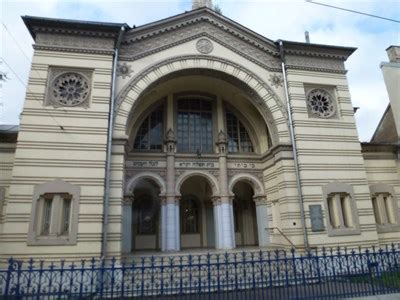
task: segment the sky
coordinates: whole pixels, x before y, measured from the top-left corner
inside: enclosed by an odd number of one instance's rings
[[[381,62],[388,61],[385,49],[392,45],[400,45],[400,23],[387,21],[316,5],[303,0],[280,1],[258,0],[214,0],[225,16],[272,40],[282,39],[304,42],[304,31],[309,31],[311,42],[332,45],[357,47],[359,49],[346,61],[347,75],[353,106],[360,108],[356,115],[357,128],[359,133],[360,141],[369,141],[389,102],[380,67]],[[5,82],[0,82],[0,124],[18,124],[24,100],[33,51],[32,47],[33,41],[21,19],[23,15],[82,20],[125,23],[137,26],[191,10],[191,0],[168,1],[164,0],[149,0],[145,1],[129,0],[104,1],[100,0],[33,0],[29,1],[11,0],[0,0],[1,33],[0,38],[0,70],[6,73],[9,79]],[[319,2],[393,19],[400,20],[400,1],[334,1],[320,0]]]

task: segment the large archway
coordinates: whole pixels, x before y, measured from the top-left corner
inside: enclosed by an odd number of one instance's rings
[[[114,129],[114,137],[125,136],[129,130],[129,124],[140,98],[151,92],[151,87],[158,84],[161,80],[165,80],[183,71],[190,73],[206,72],[208,76],[214,76],[234,83],[235,85],[243,87],[242,90],[246,93],[248,98],[265,118],[271,126],[270,130],[275,144],[282,142],[289,142],[289,137],[286,119],[287,113],[283,103],[269,85],[253,72],[247,69],[243,66],[222,58],[210,56],[195,55],[197,56],[181,56],[172,58],[155,64],[131,79],[129,83],[119,94],[117,99],[116,118],[116,125]]]
[[[214,209],[212,201],[213,191],[210,178],[197,174],[193,174],[195,175],[183,177],[179,184],[180,202],[180,243],[182,248],[214,248],[216,237],[215,230]]]

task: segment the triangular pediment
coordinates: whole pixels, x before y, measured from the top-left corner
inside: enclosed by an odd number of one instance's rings
[[[272,70],[279,70],[280,66],[279,57],[279,52],[276,44],[272,41],[223,16],[218,14],[211,10],[206,8],[202,8],[196,10],[138,27],[132,29],[127,32],[121,46],[120,59],[125,60],[132,61],[202,37],[206,37],[266,68]]]

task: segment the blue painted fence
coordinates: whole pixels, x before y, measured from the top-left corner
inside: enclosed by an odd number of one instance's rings
[[[77,263],[58,262],[52,263],[30,260],[26,262],[10,259],[6,267],[0,270],[0,298],[9,299],[48,299],[113,298],[202,299],[308,299],[340,298],[395,293],[400,293],[400,249],[397,244],[378,249],[373,247],[367,250],[325,249],[318,251],[309,251],[299,255],[296,251],[265,251],[164,257],[160,256],[133,258],[129,261],[101,261],[94,259]]]

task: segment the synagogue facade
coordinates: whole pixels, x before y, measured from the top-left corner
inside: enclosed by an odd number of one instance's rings
[[[400,240],[399,206],[400,194],[399,136],[396,131],[395,141],[360,144],[346,76],[345,61],[357,49],[268,39],[210,9],[206,4],[179,15],[145,25],[132,28],[125,24],[53,19],[24,16],[24,21],[34,40],[34,52],[25,102],[18,131],[2,130],[0,148],[2,159],[0,215],[0,257],[86,258],[104,256],[123,256],[146,251],[161,252],[228,250],[245,247],[262,248],[342,246],[352,247],[389,244]]]

